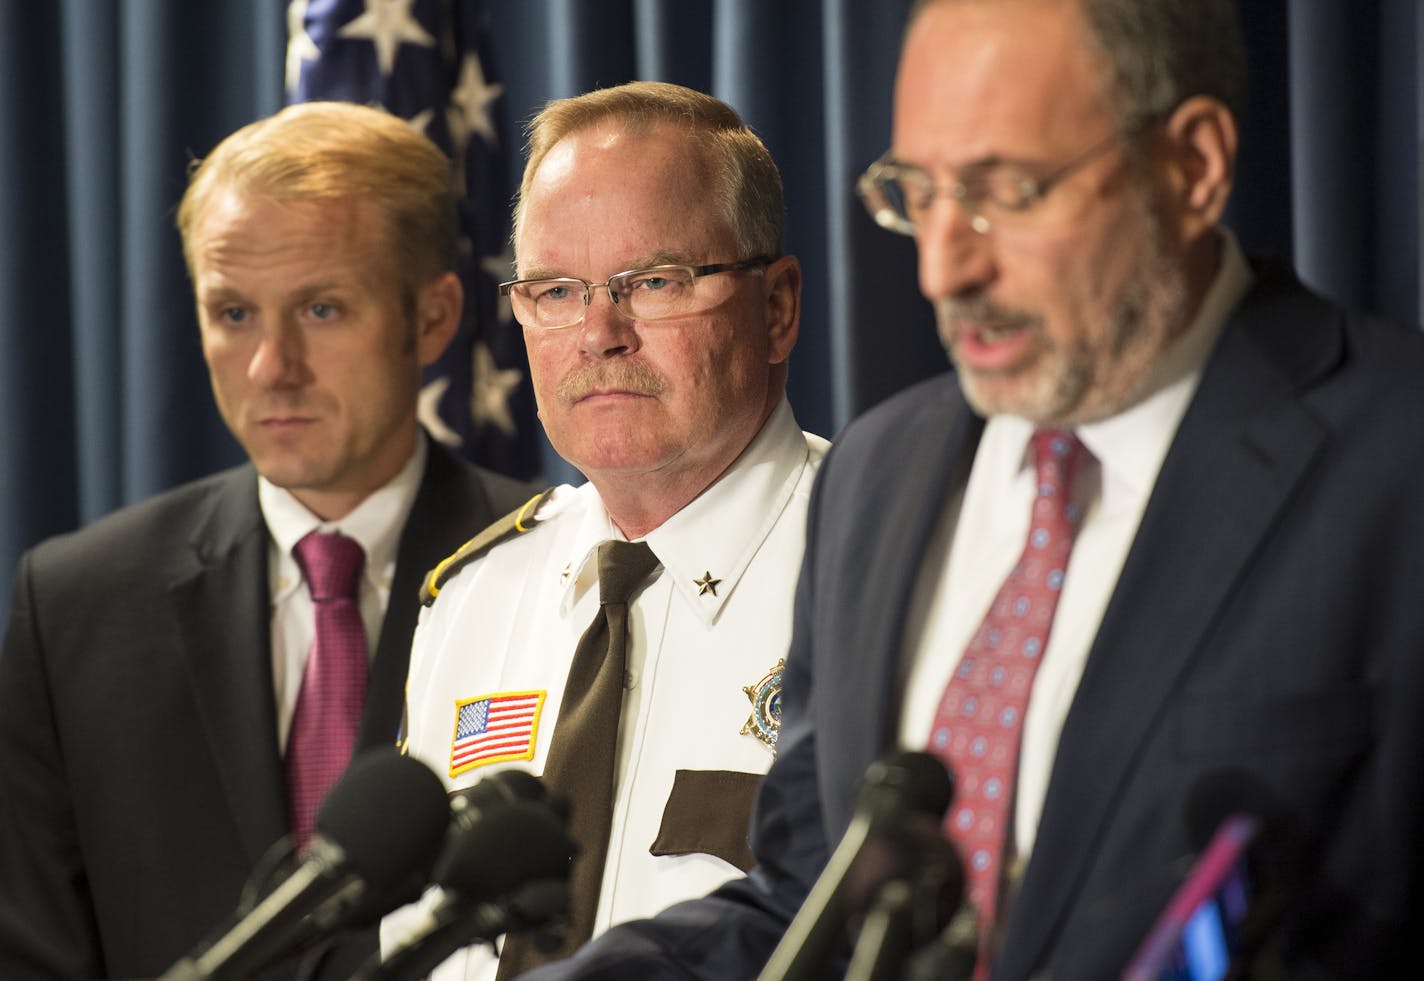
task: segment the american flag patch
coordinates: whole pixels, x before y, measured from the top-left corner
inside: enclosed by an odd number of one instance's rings
[[[535,735],[546,692],[542,690],[493,694],[456,702],[456,722],[450,761],[450,776],[454,777],[476,767],[497,762],[532,759],[534,755]]]

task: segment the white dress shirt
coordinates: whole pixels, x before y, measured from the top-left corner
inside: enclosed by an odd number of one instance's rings
[[[1075,497],[1082,515],[1046,648],[1036,674],[1024,718],[1015,804],[1013,851],[1022,864],[1032,850],[1059,736],[1099,625],[1172,439],[1197,387],[1203,367],[1229,315],[1251,285],[1251,273],[1231,232],[1222,230],[1220,267],[1194,322],[1154,366],[1149,395],[1120,414],[1075,430],[1093,459],[1082,464]],[[1034,491],[1034,474],[1029,442],[1035,426],[1015,416],[993,416],[987,421],[966,487],[945,509],[921,570],[904,637],[911,666],[899,737],[909,747],[927,747],[934,717],[948,679],[1024,546]]]
[[[362,501],[353,511],[335,522],[322,522],[288,491],[259,476],[259,504],[269,533],[268,578],[272,609],[271,646],[277,713],[279,748],[284,753],[307,659],[315,636],[314,605],[291,549],[310,531],[338,532],[357,541],[366,553],[358,599],[365,628],[368,658],[374,656],[391,589],[399,540],[423,478],[428,450],[422,434],[410,459],[395,478]]]
[[[733,865],[709,854],[651,855],[677,770],[722,770],[761,775],[773,760],[771,748],[743,730],[752,712],[747,689],[768,675],[787,650],[811,479],[828,443],[800,430],[784,399],[757,437],[720,479],[644,538],[663,565],[630,603],[627,689],[621,717],[611,834],[594,933],[618,922],[655,913],[675,901],[701,895],[739,873]],[[543,772],[575,646],[595,615],[598,601],[596,548],[604,539],[621,538],[592,484],[559,488],[538,511],[538,526],[497,546],[458,572],[423,613],[414,638],[408,692],[408,752],[434,768],[452,789],[467,787],[505,766]],[[527,760],[503,761],[467,768],[451,765],[458,703],[507,692],[538,692],[544,695]],[[492,978],[497,963],[487,946],[458,952],[433,978]],[[382,932],[387,952],[417,921],[409,906],[388,918]]]

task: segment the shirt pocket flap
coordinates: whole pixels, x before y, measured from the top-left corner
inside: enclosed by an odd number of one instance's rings
[[[756,864],[747,843],[753,802],[761,779],[761,774],[720,770],[690,770],[678,769],[665,807],[659,832],[650,849],[653,856],[675,856],[703,853],[719,858],[745,872]]]

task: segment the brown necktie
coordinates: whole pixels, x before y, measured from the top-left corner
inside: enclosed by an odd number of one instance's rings
[[[626,671],[628,599],[660,563],[647,544],[608,540],[598,547],[600,609],[576,646],[543,778],[551,793],[565,796],[571,803],[570,828],[579,851],[572,865],[570,880],[570,927],[562,946],[550,954],[539,953],[525,937],[509,936],[502,953],[498,979],[510,978],[548,961],[567,956],[592,934],[611,829],[616,750]]]

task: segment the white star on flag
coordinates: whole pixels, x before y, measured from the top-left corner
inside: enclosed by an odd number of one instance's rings
[[[379,68],[383,76],[391,77],[399,46],[405,42],[434,49],[436,39],[420,25],[411,12],[414,0],[366,0],[365,12],[340,29],[338,36],[345,39],[360,38],[370,40],[375,48]]]
[[[522,380],[522,372],[515,369],[499,369],[488,346],[484,341],[478,341],[472,348],[472,383],[470,403],[471,417],[476,426],[493,425],[507,436],[513,436],[518,430],[509,405],[510,397]]]
[[[292,0],[287,9],[288,43],[286,51],[285,78],[286,91],[290,93],[294,91],[298,83],[303,62],[317,60],[320,56],[320,52],[315,42],[306,29],[306,17],[309,0]]]
[[[479,133],[489,144],[496,144],[498,140],[490,110],[493,103],[504,91],[502,84],[486,82],[478,56],[471,51],[462,58],[457,86],[451,91],[448,119],[453,141],[457,146],[462,146],[471,133]]]
[[[457,447],[463,445],[463,440],[447,423],[440,413],[439,404],[450,383],[449,375],[440,375],[421,388],[418,398],[417,416],[420,423],[434,439],[448,446]]]

